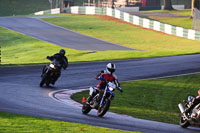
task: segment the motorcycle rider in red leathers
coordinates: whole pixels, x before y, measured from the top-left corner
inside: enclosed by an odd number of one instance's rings
[[[109,63],[108,63],[106,67],[106,70],[102,70],[96,77],[96,80],[99,80],[100,78],[100,77],[106,80],[107,81],[101,80],[100,80],[99,84],[97,86],[97,90],[93,91],[92,95],[89,96],[87,100],[88,103],[90,103],[90,102],[97,93],[101,92],[104,92],[101,90],[104,90],[107,84],[107,82],[114,82],[116,86],[120,92],[124,92],[123,91],[120,87],[120,85],[116,75],[114,73],[116,68],[115,64]],[[101,96],[100,97],[104,94],[102,93],[102,94],[100,93]]]

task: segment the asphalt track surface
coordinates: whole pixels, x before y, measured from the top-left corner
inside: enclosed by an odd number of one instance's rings
[[[72,122],[83,123],[92,125],[125,130],[132,131],[138,131],[152,133],[188,133],[195,133],[200,132],[199,128],[193,128],[183,129],[176,125],[137,119],[131,117],[109,113],[108,113],[102,118],[97,117],[96,112],[92,111],[89,115],[83,115],[80,108],[74,106],[61,103],[49,97],[49,93],[53,91],[65,89],[72,89],[85,88],[85,86],[92,86],[97,84],[98,82],[94,80],[94,76],[101,70],[105,67],[108,62],[94,62],[90,63],[80,63],[70,64],[68,69],[62,72],[60,79],[56,83],[55,87],[47,88],[40,88],[39,85],[42,66],[11,67],[0,67],[0,111],[10,112],[20,114],[42,117],[47,117],[52,119],[65,121]],[[131,60],[117,61],[112,61],[117,65],[117,69],[116,73],[120,81],[138,80],[143,79],[177,75],[182,74],[194,73],[200,71],[200,55],[188,55],[186,56],[167,57],[148,59]],[[22,29],[22,33],[27,30],[27,26],[25,29],[22,25],[17,25],[18,29]],[[15,30],[12,23],[6,27]],[[2,27],[2,20],[9,18],[0,18],[0,24]],[[33,30],[38,28],[36,24],[32,29]],[[34,19],[35,23],[36,23],[41,20]],[[49,26],[49,24],[41,22],[45,25],[43,26]],[[4,21],[3,25],[4,24],[8,21]],[[63,30],[60,27],[59,30]],[[14,23],[18,23],[17,21]]]
[[[67,70],[62,72],[60,79],[56,83],[55,87],[47,88],[39,88],[40,77],[42,66],[11,67],[1,67],[0,70],[0,111],[12,112],[13,113],[29,115],[33,116],[46,117],[53,119],[71,122],[83,123],[92,125],[125,130],[134,131],[139,131],[151,133],[156,133],[154,132],[163,133],[195,133],[200,132],[200,128],[195,128],[183,129],[178,125],[168,124],[132,118],[132,117],[123,116],[111,113],[106,114],[103,118],[98,118],[95,111],[92,112],[88,115],[83,115],[80,108],[71,105],[67,105],[56,101],[48,96],[50,92],[58,90],[67,89],[72,89],[83,88],[86,86],[92,86],[98,83],[94,78],[97,73],[104,68],[108,62],[94,62],[90,63],[80,63],[70,64]],[[199,72],[200,68],[200,55],[188,55],[186,56],[164,57],[160,58],[146,59],[135,60],[115,61],[112,62],[116,64],[117,68],[116,74],[117,74],[120,81],[137,80],[142,79],[153,78],[198,72]]]
[[[0,26],[9,29],[28,35],[37,39],[51,43],[62,46],[63,47],[81,50],[106,51],[104,50],[134,50],[134,49],[122,46],[92,37],[87,36],[67,29],[57,26],[51,24],[46,22],[39,19],[28,17],[0,17]]]

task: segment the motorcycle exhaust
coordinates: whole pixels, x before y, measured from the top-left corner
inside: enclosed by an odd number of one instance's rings
[[[185,111],[183,106],[180,102],[178,105],[178,106],[182,114],[183,112],[184,114],[184,110]]]

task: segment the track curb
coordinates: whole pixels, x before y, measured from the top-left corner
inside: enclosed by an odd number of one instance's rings
[[[54,91],[49,93],[49,96],[53,99],[59,102],[69,105],[80,108],[82,108],[82,104],[79,103],[71,99],[71,95],[75,93],[81,92],[89,89],[74,89],[76,90],[72,89],[62,89],[64,90]]]

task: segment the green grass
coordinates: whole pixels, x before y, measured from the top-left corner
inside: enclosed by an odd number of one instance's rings
[[[105,20],[101,18],[95,16],[79,15],[75,15],[73,16],[68,17],[50,18],[44,18],[45,21],[64,27],[68,28],[72,30],[86,34],[92,36],[105,40],[109,41],[126,46],[139,49],[146,50],[145,54],[142,52],[143,55],[153,56],[158,55],[174,55],[182,53],[194,51],[199,52],[194,49],[199,48],[199,42],[173,36],[170,36],[147,30],[137,27],[126,24],[118,23],[111,21]],[[135,55],[138,57],[138,54]],[[141,55],[139,54],[139,56],[143,56]],[[176,43],[176,45],[173,44]]]
[[[60,121],[52,120],[45,118],[40,118],[32,117],[21,115],[14,114],[8,113],[0,112],[0,132],[16,132],[14,133],[23,132],[50,132],[54,133],[69,132],[74,132],[72,133],[79,132],[89,132],[87,133],[101,132],[105,133],[106,132],[110,132],[112,133],[115,132],[119,133],[128,132],[126,131],[117,130],[105,128],[92,126],[84,124],[72,123]]]
[[[192,23],[193,19],[190,18],[191,14],[191,9],[186,9],[182,10],[174,10],[170,11],[166,10],[161,10],[147,11],[143,11],[143,13],[151,13],[156,12],[167,13],[171,14],[184,15],[188,17],[174,17],[158,16],[150,16],[149,14],[148,18],[151,19],[159,21],[165,23],[170,24],[176,26],[184,27],[185,28],[192,29]]]
[[[122,114],[126,114],[138,118],[146,119],[169,123],[178,124],[179,118],[179,114],[180,112],[177,105],[184,99],[186,99],[188,95],[198,95],[197,93],[200,84],[198,79],[200,78],[200,74],[191,75],[178,77],[162,79],[146,80],[140,81],[136,81],[121,83],[121,87],[124,89],[123,95],[120,95],[120,92],[116,90],[115,93],[116,95],[114,99],[111,104],[110,111]],[[88,97],[88,91],[77,93],[71,96],[71,98],[81,103],[81,99],[83,96]]]
[[[70,29],[76,31],[92,36],[105,40],[133,48],[145,50],[146,51],[82,51],[66,48],[68,58],[70,62],[96,61],[105,60],[129,59],[134,58],[144,58],[166,56],[189,54],[199,53],[200,49],[199,42],[173,36],[170,36],[147,30],[141,28],[126,24],[118,23],[111,21],[105,20],[101,18],[95,16],[79,15],[68,15],[65,17],[49,18],[44,20]],[[32,38],[4,28],[0,28],[0,42],[2,54],[2,65],[25,64],[35,64],[46,63],[49,61],[44,58],[48,55],[51,55],[59,51],[61,47],[38,40]]]
[[[2,65],[9,64],[18,64],[16,65],[23,64],[34,64],[47,63],[46,57],[47,55],[51,55],[57,52],[61,49],[61,47],[38,40],[32,38],[28,36],[23,35],[16,32],[5,29],[0,27],[0,43],[1,49]],[[66,47],[67,55],[67,57],[68,55],[71,62],[72,60],[78,58],[75,56],[81,56],[82,54],[86,54],[89,52],[87,51],[79,51],[71,49],[67,49]],[[73,56],[73,58],[70,58],[70,56]]]
[[[190,45],[190,46],[194,44],[198,47],[198,41],[193,41],[173,36],[170,36],[147,30],[137,27],[126,24],[118,23],[111,21],[107,21],[95,16],[80,15],[77,15],[68,17],[50,18],[43,18],[45,21],[64,27],[68,28],[72,30],[76,31],[92,36],[119,44],[130,47],[144,50],[149,51],[153,54],[153,52],[159,52],[164,54],[166,52],[178,52],[182,51],[184,49],[187,51],[185,48]],[[176,45],[174,45],[174,42],[176,42]],[[148,53],[147,51],[145,54]]]
[[[176,14],[180,15],[191,16],[191,9],[186,9],[182,10],[177,10],[171,11],[172,14]],[[170,12],[169,11],[169,13],[170,13]]]
[[[194,20],[189,17],[163,17],[151,16],[148,18],[155,20],[165,23],[170,24],[176,26],[183,27],[188,29],[192,29],[192,21]]]

